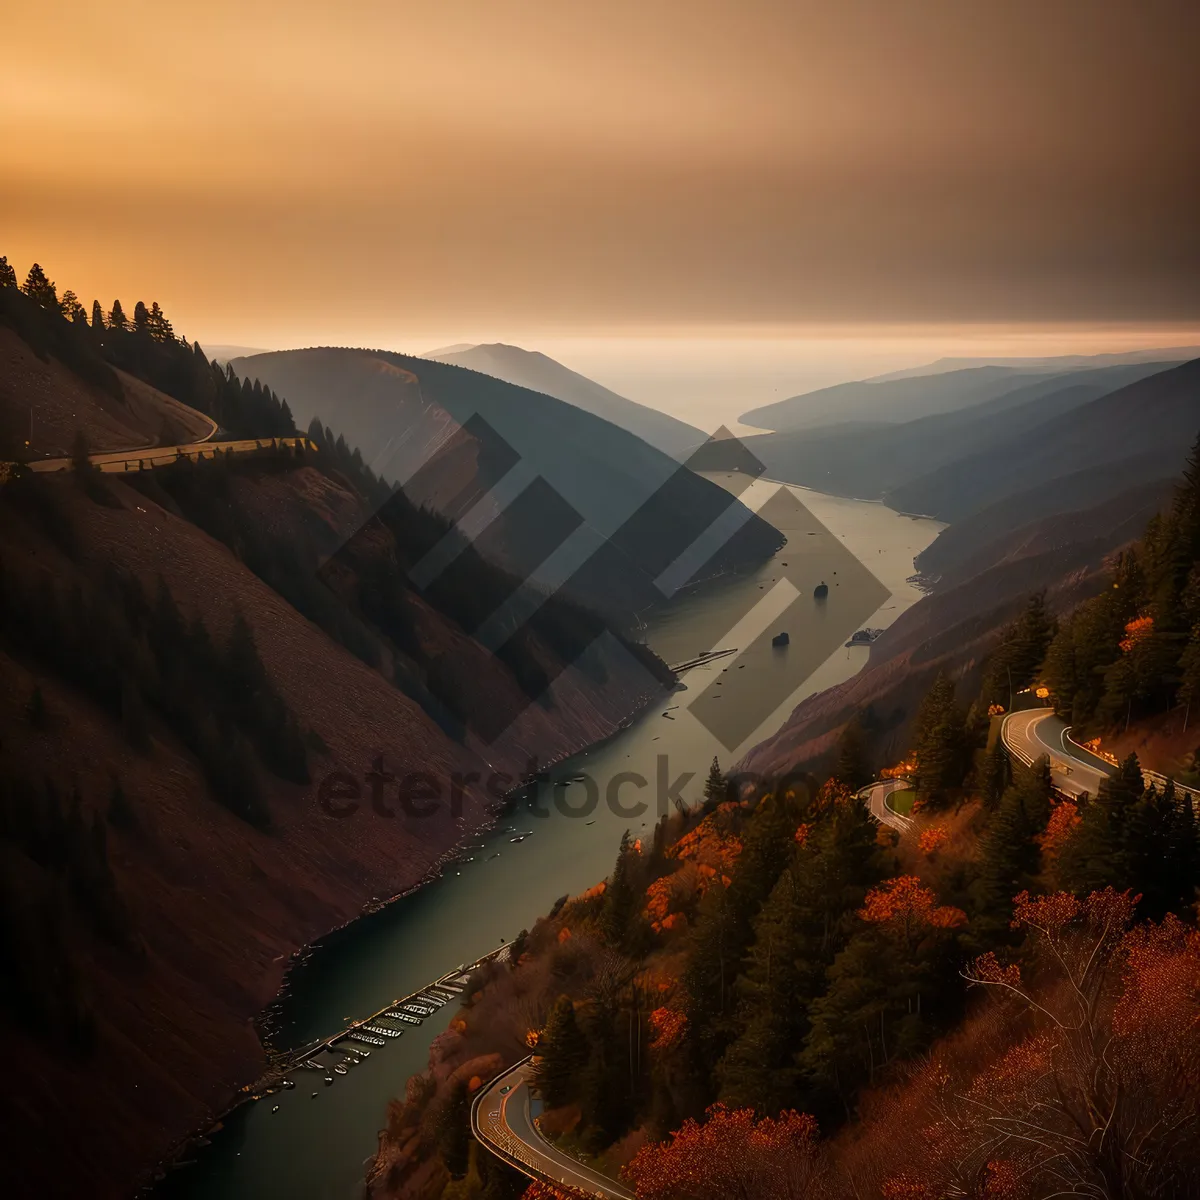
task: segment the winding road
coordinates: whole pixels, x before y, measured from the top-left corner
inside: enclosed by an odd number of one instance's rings
[[[471,1108],[471,1128],[476,1139],[490,1151],[530,1178],[566,1188],[582,1196],[614,1200],[635,1200],[634,1193],[625,1186],[578,1161],[556,1147],[542,1136],[533,1120],[531,1104],[532,1058],[526,1058],[493,1080],[477,1096]]]
[[[218,442],[205,441],[135,450],[93,453],[88,456],[91,464],[103,473],[130,473],[172,464],[180,458],[187,458],[195,461],[215,458],[218,453],[238,455],[250,454],[285,446],[308,449],[316,449],[304,435],[285,437],[235,440]],[[72,469],[72,458],[58,458],[33,461],[23,465],[33,472],[58,472]]]
[[[1051,707],[1009,713],[1002,723],[1001,734],[1005,747],[1013,757],[1028,767],[1043,756],[1049,758],[1053,785],[1062,793],[1075,797],[1084,795],[1095,797],[1100,785],[1115,770],[1111,764],[1070,740],[1068,725],[1057,716]]]
[[[875,782],[860,790],[858,796],[867,803],[871,815],[882,824],[892,827],[903,835],[913,824],[911,818],[896,812],[888,805],[887,800],[891,794],[911,788],[911,781],[904,779],[892,779]]]

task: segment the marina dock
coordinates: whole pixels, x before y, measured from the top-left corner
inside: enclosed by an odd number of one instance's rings
[[[402,1035],[406,1026],[418,1026],[463,993],[472,973],[487,963],[508,959],[511,943],[506,943],[471,964],[461,965],[413,993],[395,1000],[371,1015],[347,1024],[344,1029],[299,1048],[275,1055],[263,1076],[244,1089],[245,1099],[259,1098],[285,1086],[285,1081],[292,1072],[301,1069],[328,1069],[328,1064],[315,1062],[322,1053],[335,1052],[339,1054],[370,1053],[363,1047],[379,1048]]]

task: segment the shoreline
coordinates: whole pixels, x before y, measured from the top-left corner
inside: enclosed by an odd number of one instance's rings
[[[177,1140],[170,1151],[146,1169],[134,1185],[135,1195],[152,1195],[156,1186],[177,1170],[194,1164],[195,1159],[183,1159],[190,1151],[202,1149],[206,1139],[220,1130],[227,1118],[263,1094],[255,1091],[256,1085],[268,1075],[273,1057],[288,1051],[272,1049],[262,1030],[261,1022],[280,1002],[295,972],[327,940],[346,932],[364,920],[384,913],[396,903],[412,896],[441,878],[447,865],[460,855],[471,838],[493,832],[509,805],[516,802],[537,779],[529,779],[513,786],[496,805],[502,809],[460,836],[435,861],[418,882],[385,899],[374,897],[365,901],[358,914],[299,947],[289,955],[273,998],[251,1017],[257,1039],[267,1061],[256,1078],[236,1089],[223,1107]],[[663,697],[673,694],[673,688],[665,688],[659,693],[645,697],[615,723],[611,731],[602,738],[556,756],[545,764],[546,770],[565,760],[603,747]],[[497,953],[501,947],[480,958],[479,962]]]

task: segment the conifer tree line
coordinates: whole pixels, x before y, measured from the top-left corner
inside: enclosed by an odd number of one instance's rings
[[[896,876],[897,864],[868,812],[844,787],[835,782],[762,796],[750,810],[736,799],[663,818],[648,847],[626,835],[604,892],[569,902],[561,912],[575,939],[595,939],[609,957],[602,986],[552,1004],[538,1041],[538,1085],[548,1106],[580,1105],[584,1146],[601,1149],[644,1121],[660,1137],[715,1101],[772,1115],[794,1107],[816,1112],[835,1125],[853,1109],[858,1094],[894,1062],[919,1052],[960,1010],[965,913],[943,904],[916,880]],[[644,989],[638,970],[670,944],[683,969],[667,1002]],[[668,883],[689,921],[652,925],[656,897]],[[711,877],[703,867],[712,854],[737,856]],[[697,901],[681,895],[694,879],[711,879]]]
[[[1137,757],[1129,756],[1091,799],[1071,801],[1054,792],[1048,760],[1013,766],[988,717],[1008,710],[1026,690],[1046,684],[1057,647],[1097,611],[1108,619],[1110,661],[1139,652],[1138,618],[1150,615],[1176,665],[1159,660],[1162,685],[1182,691],[1193,617],[1200,542],[1194,541],[1200,479],[1195,454],[1171,507],[1115,565],[1112,586],[1059,623],[1038,593],[1006,629],[982,670],[979,692],[968,706],[959,699],[953,679],[940,674],[924,696],[912,735],[913,778],[923,813],[935,820],[977,797],[970,853],[933,872],[937,882],[903,874],[890,846],[853,792],[872,777],[862,723],[852,720],[838,742],[829,783],[801,794],[767,792],[748,814],[714,762],[697,812],[679,815],[646,851],[626,837],[602,897],[568,903],[562,917],[628,960],[633,975],[667,943],[682,966],[668,1011],[643,1012],[646,1001],[632,984],[619,994],[616,1020],[585,995],[556,1001],[537,1049],[547,1102],[581,1106],[585,1144],[599,1149],[641,1123],[662,1137],[715,1102],[773,1118],[794,1109],[815,1115],[825,1130],[854,1117],[862,1092],[891,1077],[896,1064],[922,1054],[964,1012],[964,966],[979,955],[1020,956],[1026,940],[1017,920],[1022,896],[1127,894],[1138,920],[1191,918],[1200,881],[1200,830],[1193,805],[1166,788],[1145,787]],[[677,866],[698,844],[710,847],[714,881],[681,900],[690,867]],[[636,1070],[627,1039],[643,1035],[657,1047]],[[1097,701],[1114,685],[1108,666],[1098,672]],[[734,842],[737,861],[724,865],[720,848]],[[625,1046],[605,1045],[614,1026],[625,1035]]]
[[[729,1113],[746,1121],[781,1122],[804,1112],[826,1139],[863,1118],[862,1097],[886,1097],[969,1011],[965,982],[981,969],[1001,974],[1033,960],[1028,915],[1044,902],[1052,912],[1096,912],[1121,897],[1122,911],[1177,940],[1194,914],[1199,844],[1191,811],[1167,794],[1143,793],[1136,762],[1127,763],[1095,801],[1096,832],[1076,825],[1076,841],[1053,840],[1054,813],[1069,803],[1054,796],[1046,761],[1010,775],[997,800],[982,807],[978,852],[915,876],[900,866],[893,842],[838,779],[797,792],[772,789],[751,804],[732,799],[665,818],[648,847],[626,835],[606,886],[558,906],[547,926],[539,922],[508,970],[549,971],[549,986],[580,976],[580,962],[590,964],[590,977],[549,1001],[535,1048],[537,1088],[548,1109],[579,1109],[573,1144],[596,1153],[643,1128],[651,1142],[644,1163],[680,1144],[688,1121],[718,1129]],[[703,1182],[719,1165],[700,1156],[694,1194],[712,1200],[728,1194]],[[646,1195],[674,1197],[681,1182],[675,1164]],[[801,1172],[770,1196],[807,1195]],[[1142,1084],[1169,1093],[1176,1080],[1161,1070]],[[663,923],[659,898],[686,920]],[[715,864],[715,874],[693,874],[697,864]],[[698,880],[700,900],[684,895]],[[738,1159],[736,1169],[752,1171],[750,1159]],[[894,1190],[884,1195],[942,1195]],[[1157,1144],[1152,1121],[1146,1145]]]
[[[60,294],[39,263],[34,264],[21,284],[7,259],[0,255],[0,323],[10,324],[40,355],[51,354],[120,401],[124,394],[113,368],[119,368],[213,418],[228,437],[263,438],[291,436],[297,432],[288,404],[257,380],[239,379],[232,369],[209,361],[200,345],[176,334],[171,322],[158,303],[137,301],[129,315],[118,298],[106,312],[97,299],[88,310],[71,289]]]
[[[19,574],[0,560],[0,628],[15,647],[85,693],[120,723],[127,741],[137,752],[150,753],[155,721],[161,721],[198,759],[214,798],[253,825],[264,828],[271,823],[259,778],[260,765],[284,780],[309,782],[305,736],[266,674],[248,623],[238,613],[224,645],[216,644],[200,618],[185,619],[164,583],[149,597],[135,578],[107,565],[66,584],[46,573]],[[37,490],[45,481],[25,480],[21,492]]]
[[[1065,618],[1049,646],[1042,673],[1056,711],[1073,725],[1096,729],[1126,728],[1133,721],[1181,707],[1185,728],[1190,727],[1200,710],[1200,567],[1200,442],[1198,438],[1170,507],[1151,519],[1142,539],[1118,558],[1106,589]]]
[[[913,778],[919,801],[927,813],[948,809],[975,795],[982,800],[988,817],[979,837],[980,859],[967,886],[975,936],[1000,945],[1008,939],[1013,897],[1045,880],[1080,897],[1111,887],[1138,896],[1137,915],[1153,919],[1188,910],[1200,885],[1200,837],[1195,806],[1169,782],[1166,787],[1146,786],[1137,755],[1130,754],[1092,796],[1070,800],[1053,795],[1047,761],[1014,770],[995,727],[986,746],[990,714],[1005,713],[1030,687],[1046,688],[1033,703],[1051,703],[1066,721],[1081,724],[1087,733],[1124,728],[1127,721],[1174,709],[1177,722],[1186,730],[1200,633],[1200,441],[1168,510],[1151,520],[1145,538],[1117,556],[1106,588],[1059,621],[1048,614],[1043,594],[1032,596],[1022,614],[1004,630],[997,648],[984,666],[980,694],[965,710],[949,677],[939,674],[922,702],[913,734]]]
[[[1125,730],[1132,721],[1173,712],[1185,734],[1193,722],[1192,706],[1200,697],[1200,437],[1167,510],[1151,519],[1143,539],[1118,554],[1101,591],[1058,620],[1049,612],[1043,592],[1031,597],[1021,615],[1002,631],[998,645],[984,665],[979,695],[967,709],[958,699],[953,681],[943,674],[935,679],[917,712],[913,737],[913,776],[920,801],[937,809],[961,795],[964,782],[972,783],[993,809],[1005,790],[1008,767],[1003,748],[993,740],[990,750],[981,752],[990,717],[1029,702],[1021,698],[1037,688],[1037,703],[1048,704],[1083,736]]]

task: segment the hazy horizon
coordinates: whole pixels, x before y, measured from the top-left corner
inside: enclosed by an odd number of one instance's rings
[[[1113,328],[1030,327],[1026,328],[949,327],[944,329],[877,326],[750,331],[674,331],[669,335],[589,335],[490,329],[459,337],[449,332],[389,337],[385,334],[341,341],[318,338],[271,346],[243,346],[213,339],[212,348],[270,351],[336,344],[385,349],[419,356],[448,346],[503,343],[542,353],[619,394],[711,432],[723,424],[735,432],[759,432],[738,422],[738,416],[754,407],[827,386],[928,365],[947,357],[999,359],[1102,354],[1200,345],[1200,325],[1156,330],[1132,325]]]

